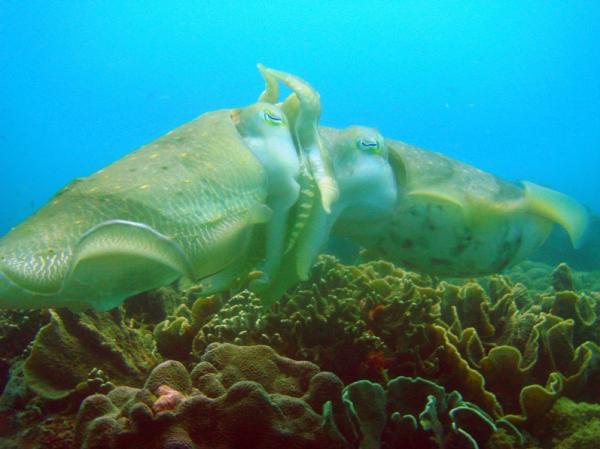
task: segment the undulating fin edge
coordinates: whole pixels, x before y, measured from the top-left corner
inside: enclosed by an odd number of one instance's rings
[[[587,230],[590,222],[589,214],[585,207],[572,198],[565,194],[553,190],[527,181],[523,181],[528,210],[533,213],[559,224],[568,234],[572,244],[575,249],[580,248],[584,241]]]

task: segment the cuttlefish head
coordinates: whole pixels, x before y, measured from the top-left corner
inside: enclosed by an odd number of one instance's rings
[[[288,121],[283,111],[276,105],[264,102],[258,102],[246,107],[232,110],[231,114],[231,118],[240,133],[244,136],[262,136],[279,132],[286,129]]]
[[[271,185],[282,187],[280,183],[293,182],[297,175],[299,163],[297,151],[290,131],[288,119],[282,109],[276,105],[264,102],[258,102],[244,108],[232,110],[230,117],[244,141],[253,152],[267,171]]]
[[[329,144],[334,174],[340,190],[340,197],[339,201],[343,208],[338,221],[338,229],[346,227],[351,234],[362,233],[370,233],[384,224],[389,217],[397,199],[397,186],[395,174],[388,160],[388,151],[383,137],[375,129],[361,126],[352,126],[340,132]]]

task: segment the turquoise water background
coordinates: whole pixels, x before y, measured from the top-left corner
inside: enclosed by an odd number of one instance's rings
[[[305,78],[321,92],[323,124],[340,127],[357,124],[379,127],[383,135],[444,153],[511,180],[527,179],[566,192],[600,212],[600,2],[502,1],[403,2],[301,1],[138,2],[2,1],[0,7],[0,235],[41,206],[59,188],[76,177],[88,175],[152,139],[208,110],[242,106],[255,101],[264,85],[255,66],[257,62],[293,73]]]

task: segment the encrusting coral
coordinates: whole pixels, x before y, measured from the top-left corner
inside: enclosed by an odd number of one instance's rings
[[[600,433],[600,405],[583,402],[576,403],[566,398],[560,398],[552,409],[544,416],[543,421],[533,426],[529,426],[529,431],[539,442],[539,447],[551,447],[555,449],[596,449],[598,445],[598,437]]]
[[[228,344],[215,344],[209,346],[201,361],[190,373],[179,362],[167,361],[157,366],[150,374],[143,389],[118,387],[106,395],[98,394],[90,396],[83,402],[78,414],[75,436],[75,444],[83,449],[144,447],[151,448],[208,448],[219,447],[272,448],[291,447],[314,448],[345,448],[343,441],[329,435],[320,413],[325,402],[340,396],[342,387],[341,381],[332,373],[322,372],[312,363],[295,361],[279,356],[268,346],[255,346],[241,347]],[[165,400],[165,395],[177,396],[176,400]],[[156,408],[163,400],[169,404]]]

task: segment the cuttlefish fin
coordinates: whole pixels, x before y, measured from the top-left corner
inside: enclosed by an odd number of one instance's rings
[[[23,300],[24,296],[26,299],[31,294],[23,294],[23,290],[16,285],[6,277],[2,271],[0,271],[0,309],[18,307],[25,302],[25,306],[30,305],[31,309],[35,307],[35,305]]]
[[[171,282],[182,276],[194,279],[192,267],[180,246],[172,239],[160,233],[146,224],[122,220],[110,220],[97,225],[84,234],[76,246],[73,263],[63,286],[63,293],[68,296],[92,290],[102,291],[103,303],[94,303],[94,307],[99,310],[110,309],[127,297]]]
[[[407,193],[408,197],[418,198],[436,202],[447,203],[451,204],[462,209],[464,208],[464,204],[462,200],[455,195],[449,192],[439,189],[420,189],[418,190],[413,190]]]
[[[528,210],[537,215],[559,224],[568,234],[574,248],[578,248],[582,245],[589,223],[589,215],[585,207],[580,204],[572,198],[564,194],[545,187],[540,186],[533,183],[524,181],[525,194]]]
[[[481,226],[494,221],[498,216],[508,211],[503,204],[494,204],[488,201],[482,199],[470,197],[461,193],[458,194],[451,189],[434,188],[414,190],[408,193],[408,197],[416,198],[440,205],[443,205],[455,210],[461,215],[468,226]]]

